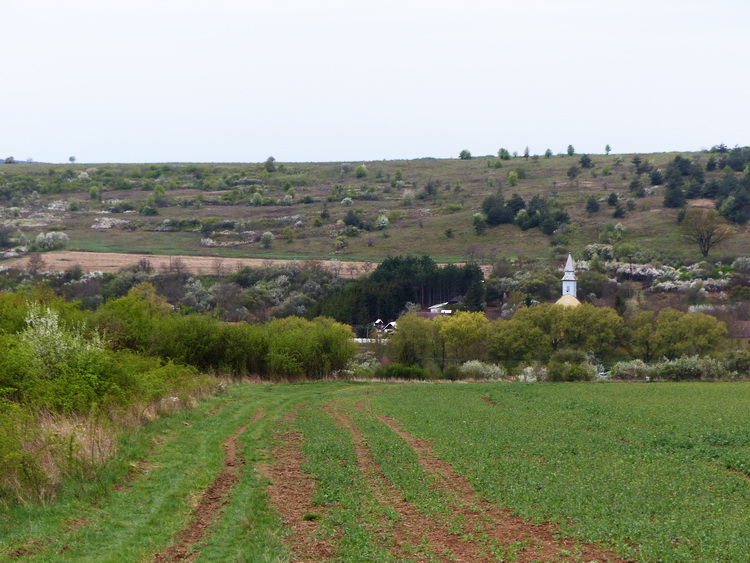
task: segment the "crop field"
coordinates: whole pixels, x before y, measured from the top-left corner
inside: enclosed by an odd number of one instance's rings
[[[23,561],[630,561],[747,561],[750,549],[750,390],[745,383],[617,384],[406,384],[337,382],[287,385],[236,384],[196,407],[156,421],[139,433],[125,436],[110,469],[94,479],[66,483],[57,501],[47,506],[0,507],[0,560]]]

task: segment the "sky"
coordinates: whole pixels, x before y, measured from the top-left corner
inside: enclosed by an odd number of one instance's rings
[[[532,154],[561,153],[571,144],[578,153],[602,153],[608,144],[616,154],[703,150],[717,144],[750,146],[750,75],[747,64],[750,51],[750,3],[745,0],[632,0],[625,2],[574,0],[265,0],[0,0],[0,46],[5,54],[0,79],[0,157],[64,163],[73,155],[80,163],[129,162],[260,162],[272,155],[278,162],[346,162],[422,158],[456,158],[463,148],[476,155],[496,154],[500,147],[522,154],[527,146]]]

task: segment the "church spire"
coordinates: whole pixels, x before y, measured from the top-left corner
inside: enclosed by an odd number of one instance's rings
[[[565,306],[577,306],[581,304],[576,297],[577,291],[577,283],[575,273],[575,263],[570,254],[569,254],[564,268],[565,272],[562,278],[562,295],[556,303]]]
[[[564,270],[564,275],[562,278],[562,296],[571,295],[575,297],[577,293],[577,283],[575,273],[575,264],[571,254],[569,254],[566,263]]]

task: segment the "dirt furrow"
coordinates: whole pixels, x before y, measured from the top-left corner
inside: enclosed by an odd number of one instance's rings
[[[275,433],[281,444],[272,452],[272,463],[259,467],[260,472],[271,481],[268,490],[269,502],[279,514],[283,524],[290,532],[285,541],[292,553],[293,561],[308,562],[328,561],[335,559],[336,549],[334,545],[320,534],[319,518],[305,518],[312,514],[321,515],[321,507],[312,507],[312,500],[315,490],[315,480],[301,469],[305,459],[302,453],[303,436],[295,431],[282,431]]]
[[[192,547],[204,537],[206,532],[216,519],[220,510],[229,500],[229,492],[239,480],[244,459],[237,451],[237,439],[251,424],[264,416],[264,409],[258,409],[251,420],[239,427],[226,441],[224,445],[225,456],[223,469],[201,496],[191,521],[182,531],[177,542],[155,556],[153,560],[156,563],[192,560],[197,554],[191,551]]]
[[[404,500],[402,494],[385,476],[369,449],[363,445],[366,441],[364,435],[349,418],[339,411],[329,410],[340,425],[352,434],[359,467],[375,497],[379,502],[396,510],[400,518],[393,530],[375,530],[385,532],[392,532],[394,546],[391,550],[398,558],[407,559],[414,555],[403,549],[405,545],[417,546],[427,541],[434,558],[443,561],[482,561],[480,553],[476,546],[468,542],[462,541],[460,534],[452,533],[443,525],[437,523],[431,518],[421,513],[410,503]]]
[[[449,493],[453,492],[456,500],[455,511],[459,513],[466,519],[467,527],[477,536],[483,536],[490,542],[502,547],[510,558],[517,562],[540,561],[592,561],[623,562],[628,561],[616,554],[594,545],[581,543],[571,539],[557,537],[557,532],[552,525],[535,525],[517,516],[512,515],[509,510],[496,507],[493,503],[479,498],[465,478],[456,474],[451,465],[435,457],[428,442],[415,437],[403,430],[395,419],[389,417],[377,416],[380,421],[387,425],[413,447],[417,454],[423,467],[438,477],[444,490]],[[357,408],[368,413],[362,404],[357,403]]]

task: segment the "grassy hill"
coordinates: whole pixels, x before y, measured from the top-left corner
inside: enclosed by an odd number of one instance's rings
[[[638,177],[632,155],[591,155],[592,168],[580,168],[580,155],[500,159],[494,156],[466,159],[428,159],[355,163],[301,163],[140,165],[130,164],[82,164],[54,165],[30,163],[0,164],[0,198],[5,200],[1,218],[15,245],[21,234],[33,241],[39,232],[62,231],[69,235],[68,250],[206,255],[228,257],[336,258],[343,260],[378,260],[390,255],[427,254],[439,261],[459,261],[471,258],[490,263],[499,257],[548,258],[581,251],[586,245],[599,241],[601,231],[607,224],[621,223],[626,231],[620,242],[657,252],[667,260],[691,261],[701,259],[697,247],[678,236],[676,218],[679,210],[663,207],[664,186],[651,186],[644,174],[645,196],[631,196],[631,182]],[[511,223],[490,228],[482,235],[475,233],[473,217],[487,196],[500,193],[507,199],[516,192],[528,202],[535,194],[560,205],[571,221],[552,235],[544,235],[538,227],[524,231]],[[658,153],[638,156],[662,172],[678,154],[705,166],[709,153]],[[712,257],[741,254],[750,240],[746,226],[738,227],[738,235],[712,252]],[[626,215],[615,219],[607,198],[617,193]],[[601,203],[597,213],[586,212],[586,202],[592,195]],[[263,232],[273,233],[274,241],[265,248],[260,239]],[[688,200],[688,205],[713,207],[712,200]],[[705,173],[707,183],[723,173],[718,170]],[[379,217],[387,217],[387,226],[378,229]],[[577,165],[579,174],[571,179],[569,169]],[[509,178],[509,173],[519,178],[514,186]]]

